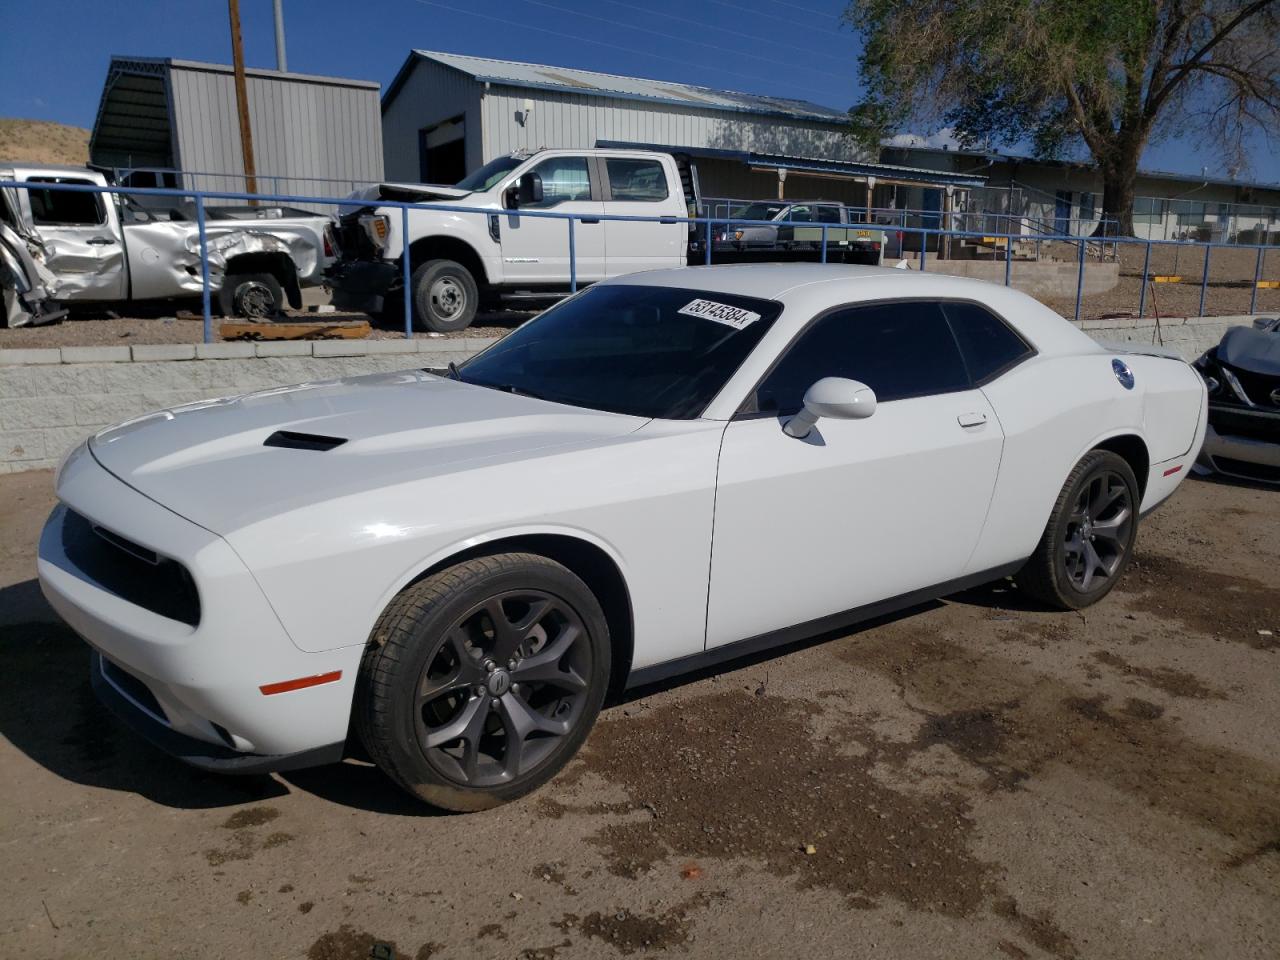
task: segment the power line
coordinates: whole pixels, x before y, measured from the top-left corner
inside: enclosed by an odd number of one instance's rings
[[[832,71],[774,59],[703,41],[629,24],[626,29],[641,32],[665,39],[699,46],[718,52],[790,69],[801,69],[842,80],[848,80],[847,75],[838,74]],[[586,13],[540,0],[519,0],[521,2],[571,15],[575,17],[588,19],[614,26],[618,25],[615,20]]]
[[[710,30],[716,30],[751,40],[764,42],[803,53],[809,56],[817,56],[844,63],[850,62],[845,58],[815,50],[801,45],[786,43],[775,38],[751,34],[715,24],[710,24],[700,21],[653,9],[625,0],[603,0],[603,2],[631,9],[642,9],[647,15],[661,17]]]
[[[795,28],[795,17],[789,17],[741,6],[735,3],[727,2],[727,0],[708,0],[708,2],[730,9],[740,15],[745,13],[778,21]],[[834,16],[823,14],[823,18],[829,25]],[[800,10],[806,10],[809,8],[794,8]],[[818,11],[809,11],[815,15]]]
[[[478,18],[523,30],[530,30],[578,42],[591,44],[650,58],[678,64],[687,68],[692,62],[687,58],[670,57],[627,46],[568,33],[552,29],[519,22],[507,18],[452,6],[435,0],[413,0],[419,4],[429,6],[459,14]],[[830,95],[830,90],[809,87],[787,81],[787,86],[792,89],[825,96]],[[760,79],[759,74],[745,74],[716,67],[716,71],[722,75],[755,81]]]

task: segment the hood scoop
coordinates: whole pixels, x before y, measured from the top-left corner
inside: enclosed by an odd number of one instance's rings
[[[347,442],[347,438],[341,438],[316,434],[281,430],[273,433],[266,438],[263,445],[269,447],[278,447],[291,449],[317,451],[322,452],[331,450]]]

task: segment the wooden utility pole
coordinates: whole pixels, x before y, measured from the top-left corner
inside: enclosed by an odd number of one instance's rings
[[[247,193],[257,193],[256,175],[242,45],[239,8],[239,0],[229,0],[229,9],[235,89]]]

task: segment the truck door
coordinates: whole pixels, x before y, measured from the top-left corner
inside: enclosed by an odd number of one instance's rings
[[[25,190],[29,220],[47,252],[46,266],[56,275],[55,293],[59,299],[71,301],[107,301],[125,299],[127,288],[125,258],[116,208],[110,195],[45,188]],[[98,185],[88,178],[33,176],[26,179],[27,183]]]
[[[593,182],[594,165],[587,156],[559,155],[546,158],[531,169],[541,177],[544,200],[504,212],[501,218],[500,238],[504,277],[507,282],[554,285],[567,285],[570,278],[568,221],[561,218],[522,216],[522,211],[541,210],[582,216],[574,224],[576,275],[579,282],[590,282],[604,278],[605,239],[604,228],[599,218],[604,209],[598,182]]]
[[[627,216],[651,217],[684,215],[685,202],[679,184],[671,182],[664,163],[656,157],[605,156],[596,159],[604,186],[605,213]],[[682,222],[605,220],[606,275],[610,277],[637,271],[685,265],[687,257],[688,229]]]

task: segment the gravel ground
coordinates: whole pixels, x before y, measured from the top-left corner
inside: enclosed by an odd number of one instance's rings
[[[193,311],[167,304],[145,312],[136,305],[130,308],[141,316],[122,317],[102,310],[79,309],[60,324],[0,330],[0,348],[45,348],[49,347],[189,343],[203,342],[203,321],[198,307]],[[505,335],[533,315],[525,312],[508,311],[480,315],[473,326],[464,331],[443,335],[415,332],[414,337],[493,337]],[[314,314],[290,311],[289,319],[303,321],[370,320],[365,314]],[[375,323],[369,339],[400,338],[404,336],[403,328],[380,327]],[[219,328],[223,318],[214,317],[214,340],[220,340]]]
[[[501,809],[467,816],[432,816],[360,762],[272,777],[226,780],[192,771],[148,748],[106,716],[87,689],[85,646],[54,620],[32,579],[33,542],[51,499],[48,473],[0,476],[0,849],[0,955],[42,957],[219,958],[231,956],[361,960],[382,943],[398,958],[782,957],[849,958],[1274,958],[1280,951],[1280,646],[1280,492],[1190,479],[1142,528],[1136,564],[1112,597],[1083,614],[1044,613],[1005,585],[970,591],[853,632],[829,635],[780,655],[649,691],[607,709],[581,757],[537,794]]]
[[[134,305],[129,309],[138,316],[123,317],[97,309],[77,309],[69,320],[50,326],[0,330],[0,348],[21,348],[202,342],[203,328],[199,305],[166,303],[153,306]],[[1153,294],[1149,285],[1145,314],[1151,316],[1156,308],[1163,316],[1199,316],[1200,280],[1203,273],[1203,253],[1160,245],[1152,248],[1150,275],[1182,275],[1183,283],[1156,285]],[[1248,313],[1256,258],[1253,250],[1216,249],[1210,263],[1210,282],[1205,309],[1206,315],[1236,315]],[[1144,247],[1129,244],[1120,246],[1121,278],[1117,286],[1107,293],[1085,297],[1080,314],[1085,319],[1139,312]],[[469,330],[444,336],[498,337],[510,331],[534,314],[508,311],[481,315]],[[1258,291],[1257,311],[1280,313],[1280,289]],[[1280,249],[1266,252],[1263,279],[1280,279]],[[291,316],[307,320],[370,319],[363,314],[309,314],[290,311]],[[1075,298],[1045,298],[1044,303],[1068,318],[1074,316]],[[403,337],[403,330],[374,326],[371,338]],[[328,302],[318,289],[305,291],[308,303]],[[220,339],[217,330],[222,318],[214,317],[215,339]],[[1069,260],[1075,253],[1064,248],[1062,257]],[[434,336],[418,332],[417,337]]]

